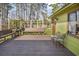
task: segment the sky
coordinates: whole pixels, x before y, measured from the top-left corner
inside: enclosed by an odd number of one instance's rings
[[[52,8],[48,6],[51,4],[48,4],[47,9],[48,16],[50,16],[52,12]]]

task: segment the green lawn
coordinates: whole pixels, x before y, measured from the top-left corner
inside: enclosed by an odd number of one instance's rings
[[[52,35],[52,28],[46,28],[44,32],[45,35]]]

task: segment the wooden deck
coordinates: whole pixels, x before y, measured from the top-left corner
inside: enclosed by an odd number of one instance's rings
[[[0,55],[3,56],[71,56],[75,55],[71,53],[68,49],[61,47],[55,47],[55,46],[52,42],[51,38],[48,36],[44,36],[40,35],[42,36],[37,35],[37,36],[32,35],[26,36],[28,35],[23,35],[25,36],[17,37],[17,38],[4,43],[1,45],[0,46]]]

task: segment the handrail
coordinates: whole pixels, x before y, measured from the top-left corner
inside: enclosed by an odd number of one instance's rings
[[[22,34],[18,32],[23,32],[20,30],[17,32],[14,32],[10,33],[0,36],[0,41],[3,41],[1,42],[0,43],[2,43],[6,41],[6,37],[10,35],[11,35],[11,38],[13,38],[17,37],[17,34],[15,33],[18,33],[18,35]],[[2,38],[3,38],[3,39],[2,40]]]

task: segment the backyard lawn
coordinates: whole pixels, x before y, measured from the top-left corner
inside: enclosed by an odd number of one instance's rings
[[[52,35],[52,28],[46,28],[44,32],[44,34],[48,35]]]

